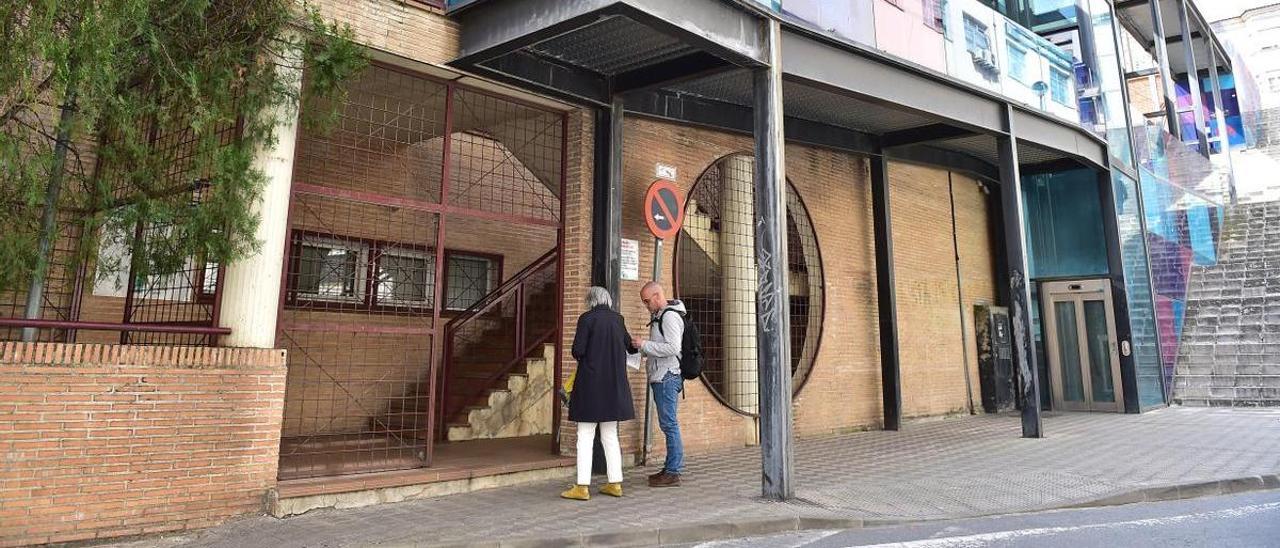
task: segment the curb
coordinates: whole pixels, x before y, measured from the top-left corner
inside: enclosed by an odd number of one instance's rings
[[[1138,503],[1180,500],[1267,490],[1280,489],[1280,473],[1210,481],[1145,487],[1083,502],[1039,509],[1029,512],[991,513],[941,518],[866,519],[860,518],[825,518],[794,516],[787,517],[693,524],[672,527],[631,529],[614,532],[516,538],[501,540],[470,542],[387,544],[382,546],[406,546],[437,548],[544,548],[574,546],[656,546],[693,543],[810,530],[858,529],[912,524],[1056,510],[1106,507]]]

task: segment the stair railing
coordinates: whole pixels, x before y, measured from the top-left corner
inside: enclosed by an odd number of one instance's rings
[[[447,435],[447,421],[464,408],[469,402],[491,387],[527,358],[530,353],[542,345],[552,341],[560,331],[561,317],[550,318],[551,327],[538,331],[530,332],[530,318],[526,317],[526,309],[533,286],[548,269],[554,270],[558,264],[558,249],[552,249],[477,301],[457,316],[447,322],[444,328],[444,350],[436,400],[438,404],[437,426],[442,437]],[[450,373],[459,366],[458,359],[457,334],[465,328],[472,327],[487,314],[496,309],[500,315],[502,305],[513,298],[515,302],[512,354],[502,363],[500,368],[486,377],[478,388],[474,388],[460,398],[458,403],[450,405],[446,395],[450,394]],[[532,339],[526,339],[532,333]]]

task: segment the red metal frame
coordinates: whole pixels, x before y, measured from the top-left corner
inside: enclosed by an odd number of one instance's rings
[[[10,318],[0,318],[0,327],[32,327],[41,329],[88,330],[130,332],[142,332],[207,335],[227,335],[232,332],[229,328],[194,325],[182,325],[171,323],[117,323]]]
[[[277,346],[289,331],[363,333],[431,337],[428,369],[429,379],[424,379],[417,396],[431,396],[435,401],[423,409],[429,429],[444,426],[445,385],[450,365],[449,355],[453,344],[448,325],[460,326],[468,318],[496,305],[511,306],[511,301],[494,296],[517,297],[516,353],[502,370],[507,371],[523,361],[529,352],[551,342],[556,344],[555,369],[557,380],[562,374],[564,294],[565,207],[568,153],[568,115],[563,111],[421,74],[409,69],[376,63],[377,67],[444,86],[444,106],[443,123],[439,202],[310,184],[295,180],[291,182],[289,229],[293,235],[293,209],[304,194],[352,202],[393,207],[436,215],[436,243],[423,251],[434,252],[436,276],[430,326],[366,325],[349,319],[331,323],[323,320],[290,321],[285,314],[290,308],[294,282],[288,274],[295,268],[294,237],[288,244],[282,260],[282,275],[277,326]],[[543,118],[554,127],[560,127],[559,219],[554,219],[476,209],[451,203],[450,194],[455,179],[454,156],[460,153],[454,135],[455,119],[465,98],[462,91],[533,109],[558,118]],[[454,316],[446,307],[449,248],[445,247],[451,214],[477,219],[530,226],[550,227],[556,230],[556,248],[505,282],[502,278],[505,262],[503,257],[461,250],[457,252],[497,260],[498,285],[486,298]],[[544,327],[524,309],[533,294],[515,280],[529,281],[534,273],[542,273],[540,284],[549,284],[550,259],[555,261],[555,284],[554,305],[556,316],[545,333],[529,333],[535,327],[523,325],[529,319],[540,331]],[[428,438],[422,449],[426,466],[431,466],[434,454],[433,445]],[[559,433],[561,409],[557,401],[552,434]],[[303,146],[295,148],[295,160],[303,154]],[[417,316],[425,320],[427,310],[419,310]],[[364,241],[368,239],[339,237],[343,240]],[[439,91],[433,91],[434,102],[440,100]],[[375,276],[366,276],[367,283],[371,283]],[[338,235],[315,233],[321,236],[334,237]],[[372,296],[374,292],[366,287],[366,294]],[[552,306],[550,299],[539,302]],[[406,249],[415,247],[396,243]],[[493,374],[495,379],[504,373]]]

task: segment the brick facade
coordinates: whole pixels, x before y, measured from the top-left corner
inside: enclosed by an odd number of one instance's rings
[[[71,541],[207,527],[230,517],[262,511],[266,492],[275,484],[284,388],[285,356],[280,350],[31,343],[0,343],[0,412],[0,453],[4,458],[0,477],[0,546]]]
[[[986,195],[972,178],[936,169],[895,163],[890,170],[893,205],[905,415],[910,417],[969,412],[971,396],[979,399],[971,305],[994,300],[995,278]],[[863,156],[789,144],[787,151],[787,175],[811,215],[822,257],[826,298],[821,346],[810,374],[794,401],[795,429],[801,437],[876,427],[882,421],[874,253],[868,166]],[[651,272],[655,246],[645,227],[641,205],[657,161],[677,168],[676,187],[687,194],[699,176],[721,156],[752,150],[750,137],[634,117],[627,119],[624,129],[623,237],[640,241],[641,281],[623,281],[620,307],[632,332],[642,333],[649,316],[636,295]],[[688,454],[757,443],[755,420],[725,407],[701,382],[686,382],[687,396],[680,403],[682,433]],[[565,343],[569,343],[590,277],[590,243],[591,165],[584,162],[570,184],[566,232]],[[620,431],[624,452],[640,454],[643,420],[626,423]],[[670,296],[676,247],[670,241],[664,247],[662,280]],[[644,374],[635,371],[630,376],[638,415],[645,405]],[[573,427],[564,421],[561,451],[574,452]],[[652,459],[664,455],[662,436],[654,424]],[[571,145],[589,160],[590,139]],[[583,114],[577,118],[588,133],[591,118]],[[571,357],[564,356],[566,373],[576,367]],[[951,214],[952,192],[955,196],[955,223]]]

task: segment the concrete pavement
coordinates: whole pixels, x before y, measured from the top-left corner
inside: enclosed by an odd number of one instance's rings
[[[1048,414],[1045,439],[1021,439],[1017,415],[967,417],[906,424],[901,432],[874,431],[800,441],[796,448],[797,498],[784,504],[759,499],[759,451],[754,447],[690,459],[684,486],[672,489],[651,489],[644,485],[645,470],[627,470],[626,498],[597,496],[585,503],[556,498],[564,483],[550,482],[431,499],[345,510],[322,510],[282,520],[266,517],[244,519],[193,535],[135,543],[145,545],[222,546],[328,546],[477,544],[495,546],[596,544],[675,544],[804,529],[846,529],[909,522],[1028,512],[1055,508],[1182,498],[1280,487],[1280,410],[1170,407],[1140,415],[1090,414]]]

